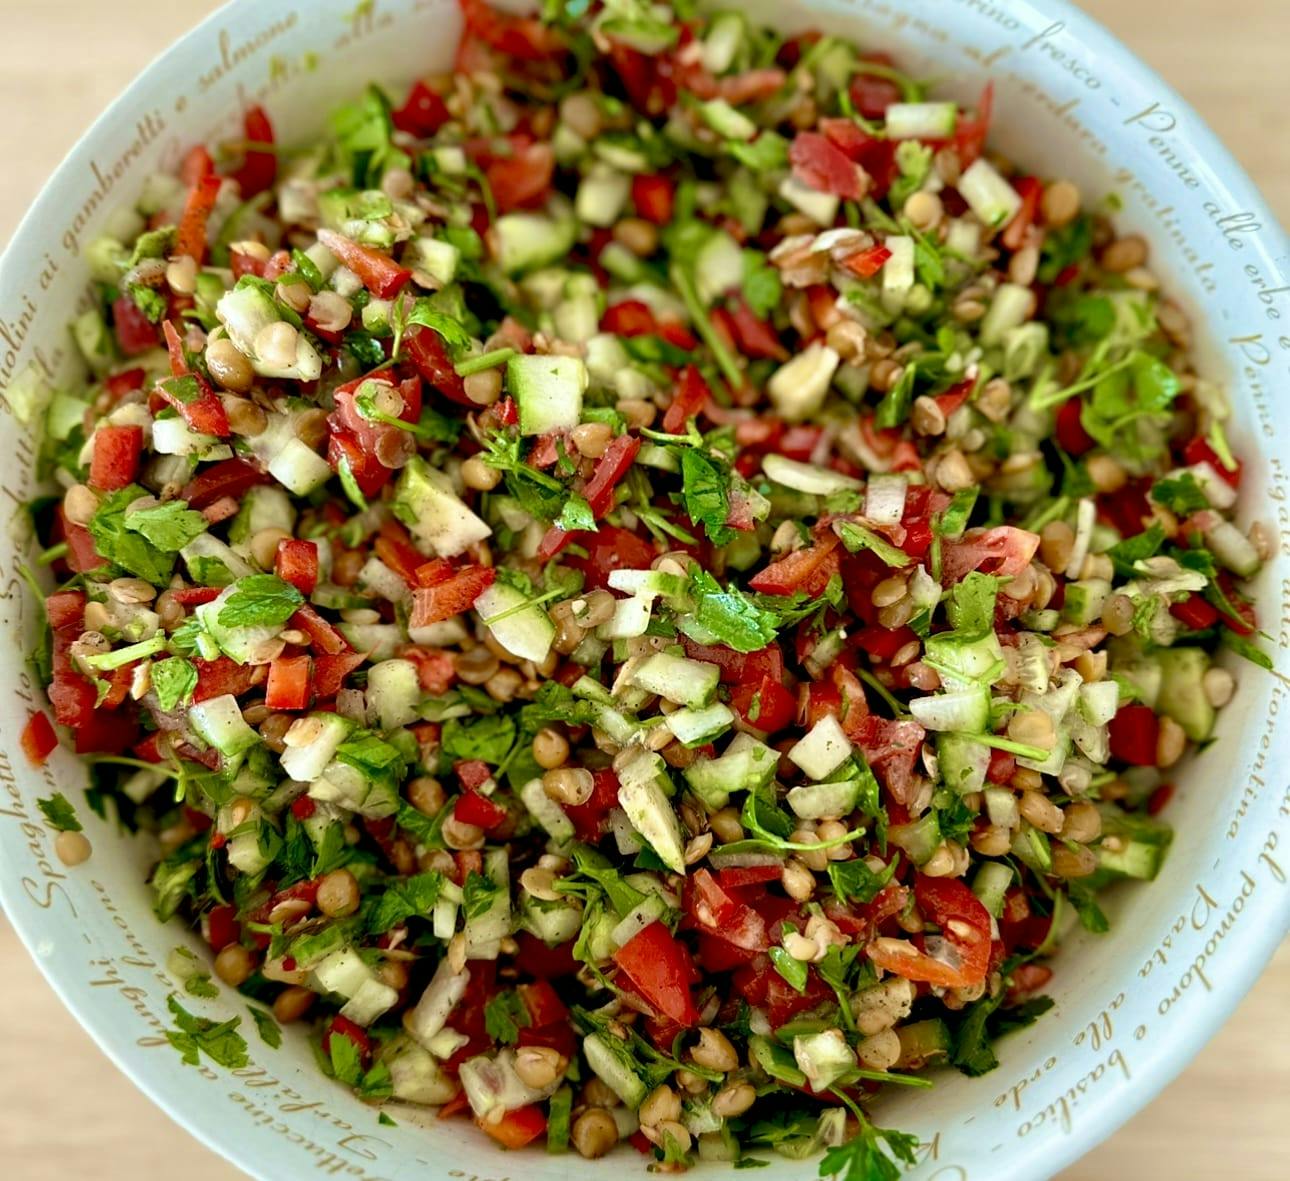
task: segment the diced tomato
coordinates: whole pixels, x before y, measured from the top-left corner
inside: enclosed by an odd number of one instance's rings
[[[313,659],[313,688],[316,699],[327,700],[335,697],[342,687],[347,676],[361,666],[366,660],[365,654],[357,652],[342,652],[344,653],[315,655]]]
[[[41,767],[58,744],[57,735],[46,713],[42,710],[32,711],[28,722],[21,733],[20,742],[24,754],[33,765]]]
[[[169,592],[176,601],[186,607],[203,605],[210,602],[219,597],[221,590],[217,587],[195,587],[191,588],[174,588]]]
[[[789,158],[794,176],[804,184],[818,191],[829,193],[851,200],[860,200],[865,194],[865,177],[852,160],[828,139],[817,132],[798,132],[789,148]]]
[[[1025,245],[1027,235],[1036,219],[1044,186],[1038,177],[1022,177],[1014,182],[1014,187],[1021,199],[1021,205],[1002,231],[1001,242],[1008,250],[1017,251]]]
[[[315,814],[317,807],[316,803],[309,795],[303,795],[296,798],[290,806],[291,814],[300,820],[304,820]]]
[[[505,808],[475,791],[469,789],[459,797],[454,807],[454,817],[460,823],[474,825],[486,831],[493,829],[507,819],[508,814]]]
[[[120,754],[134,744],[138,736],[138,723],[133,717],[124,716],[125,710],[92,712],[74,727],[74,742],[76,753]]]
[[[270,663],[264,703],[272,710],[302,710],[307,708],[310,702],[310,683],[311,659],[309,655],[280,656]]]
[[[1016,768],[1016,757],[1010,753],[998,750],[992,750],[987,771],[987,778],[989,782],[997,784],[1007,784],[1014,775]]]
[[[518,931],[515,936],[519,949],[515,960],[523,963],[525,971],[539,980],[556,979],[574,974],[580,966],[572,953],[574,940],[551,947],[526,931]]]
[[[867,627],[854,633],[854,642],[857,649],[866,652],[874,660],[881,662],[888,662],[910,641],[917,638],[914,632],[908,627],[893,629],[878,627]]]
[[[780,881],[782,874],[782,867],[777,864],[768,864],[724,869],[717,872],[717,881],[721,888],[728,892],[757,887],[773,881]]]
[[[686,880],[684,903],[687,916],[696,928],[714,937],[734,944],[746,950],[763,950],[769,945],[765,920],[755,910],[730,895],[707,869],[701,869]]]
[[[1235,469],[1229,469],[1224,465],[1223,461],[1203,436],[1198,436],[1189,441],[1183,449],[1183,459],[1189,466],[1204,462],[1208,462],[1224,480],[1233,487],[1239,487],[1242,473],[1242,463],[1237,459]]]
[[[343,429],[333,427],[329,419],[328,461],[334,470],[340,473],[343,464],[348,470],[359,490],[366,497],[373,497],[387,484],[392,475],[392,469],[385,467],[375,453],[365,448],[356,437]]]
[[[639,439],[629,435],[622,435],[614,438],[596,463],[595,469],[582,492],[595,518],[603,517],[613,506],[614,490],[619,482],[623,479],[634,462],[641,445]]]
[[[557,29],[536,18],[498,11],[483,0],[459,0],[467,32],[498,52],[526,61],[540,61],[561,55],[565,49],[564,41]]]
[[[303,630],[308,634],[315,651],[336,656],[349,650],[349,645],[342,634],[316,612],[312,606],[305,604],[298,608],[291,618],[291,626]]]
[[[528,1012],[531,1025],[535,1028],[541,1028],[566,1022],[569,1016],[569,1011],[554,988],[546,980],[540,980],[534,983],[519,985],[517,990]]]
[[[828,534],[807,547],[793,552],[762,570],[749,581],[750,588],[758,592],[780,595],[790,595],[800,590],[813,597],[823,592],[833,574],[838,572],[839,558],[837,553],[838,539],[834,534]]]
[[[241,498],[251,487],[268,482],[272,479],[262,469],[243,459],[231,458],[214,464],[204,469],[187,483],[181,493],[191,508],[199,510],[226,496]]]
[[[737,295],[730,302],[729,311],[735,342],[740,352],[745,356],[756,359],[762,358],[787,361],[789,354],[778,334],[769,323],[757,317],[742,295]]]
[[[694,978],[694,970],[684,947],[661,922],[654,922],[631,939],[613,955],[614,961],[643,997],[664,1016],[687,1028],[697,1024],[698,1017],[690,991],[690,983]]]
[[[663,58],[649,56],[610,38],[609,52],[614,74],[621,83],[633,106],[638,110],[652,117],[662,115],[675,103],[678,91],[671,69],[671,63]]]
[[[1039,535],[1011,526],[1001,526],[986,530],[970,530],[960,541],[944,543],[942,549],[942,568],[943,582],[947,585],[957,582],[974,569],[1000,577],[1014,576],[1029,565],[1039,545]]]
[[[454,765],[453,770],[463,788],[469,790],[479,789],[493,776],[489,764],[479,759],[457,761]]]
[[[316,542],[292,538],[284,538],[279,544],[275,559],[275,571],[280,578],[296,587],[304,595],[309,597],[317,586],[319,572],[318,549]]]
[[[217,953],[240,939],[241,925],[237,919],[237,907],[230,904],[215,906],[204,917],[204,927],[206,940],[212,951]]]
[[[116,491],[133,483],[138,473],[143,440],[142,429],[136,425],[117,426],[101,425],[95,430],[90,469],[90,485],[103,491]]]
[[[84,612],[87,600],[84,592],[67,590],[55,592],[45,599],[45,611],[50,627],[56,632],[65,628],[76,628],[78,632],[83,628]]]
[[[353,1043],[365,1063],[370,1059],[372,1048],[371,1038],[363,1028],[349,1019],[337,1014],[331,1020],[321,1039],[323,1054],[329,1054],[331,1038],[335,1036],[346,1037]]]
[[[586,590],[607,588],[608,574],[617,569],[647,569],[658,553],[652,543],[621,527],[602,524],[596,534],[579,534],[578,545],[587,552],[587,557],[570,557],[564,560],[565,565],[579,570],[584,574]]]
[[[112,312],[115,335],[123,353],[127,356],[136,356],[149,351],[157,346],[157,328],[127,293],[118,297],[112,304]]]
[[[674,185],[667,177],[655,174],[635,174],[632,183],[632,200],[638,215],[656,225],[663,226],[671,223],[674,203]]]
[[[109,376],[104,379],[104,385],[107,392],[113,401],[119,401],[125,394],[134,392],[142,389],[147,375],[146,371],[142,368],[132,368]]]
[[[972,987],[984,980],[989,964],[991,945],[991,922],[989,912],[961,880],[929,877],[920,873],[915,884],[915,896],[920,908],[941,930],[941,937],[952,947],[958,958],[957,966],[911,949],[912,954],[897,953],[884,943],[869,943],[865,953],[878,966],[906,979],[948,988]]]
[[[1196,630],[1203,630],[1213,626],[1219,620],[1219,611],[1202,597],[1196,594],[1190,594],[1185,600],[1171,604],[1170,613],[1190,628]]]
[[[417,666],[419,682],[424,691],[434,696],[440,696],[448,692],[456,678],[455,660],[451,652],[441,649],[411,647],[403,650],[401,654],[403,658],[412,660]]]
[[[1058,444],[1067,454],[1078,457],[1085,454],[1096,446],[1095,440],[1087,433],[1081,422],[1082,400],[1078,397],[1072,397],[1063,403],[1057,411],[1055,427],[1055,436]]]
[[[842,260],[844,266],[860,278],[870,278],[878,274],[886,263],[892,256],[892,251],[884,245],[877,244],[849,255]]]
[[[428,587],[419,587],[413,591],[413,605],[409,623],[411,628],[418,628],[453,617],[471,608],[478,597],[494,583],[497,570],[480,566],[472,566],[461,570],[447,581]]]
[[[423,80],[418,80],[413,85],[403,106],[392,113],[392,122],[398,130],[422,139],[431,137],[451,116],[443,97]]]
[[[188,195],[178,229],[175,244],[175,254],[193,259],[200,267],[205,258],[207,246],[207,223],[213,210],[222,182],[218,176],[212,174],[201,177],[193,186]]]
[[[532,1104],[526,1106],[508,1110],[499,1121],[476,1118],[476,1124],[493,1139],[507,1149],[521,1149],[546,1132],[547,1120],[540,1105]]]
[[[943,393],[936,396],[935,400],[939,408],[947,418],[964,404],[976,386],[976,380],[972,378],[963,381],[951,387]]]
[[[193,702],[197,703],[228,694],[239,696],[247,692],[252,685],[257,674],[254,666],[239,664],[228,657],[221,655],[211,662],[198,658],[193,661],[198,673],[198,682],[193,693]]]
[[[471,409],[479,409],[466,394],[463,379],[456,372],[439,335],[430,329],[418,328],[408,334],[403,345],[409,361],[424,380],[445,397],[458,404]]]
[[[397,264],[390,256],[370,247],[357,243],[334,231],[324,227],[318,230],[318,239],[332,254],[357,275],[367,289],[379,298],[390,299],[400,291],[411,278],[411,271]]]
[[[836,1003],[836,996],[820,978],[816,970],[811,969],[808,973],[805,991],[800,993],[773,969],[766,984],[766,1014],[772,1028],[778,1029],[800,1014],[808,1012],[828,1003]]]
[[[710,395],[710,391],[698,369],[692,365],[687,365],[680,375],[674,387],[672,402],[668,407],[663,420],[663,431],[670,434],[678,434],[684,431],[686,422],[699,414]]]
[[[275,135],[270,119],[262,107],[257,105],[249,107],[244,116],[244,137],[246,142],[244,162],[231,176],[240,186],[242,199],[246,201],[271,188],[276,180],[278,168],[276,152],[272,150],[275,143]],[[259,150],[252,145],[265,145],[266,150]]]
[[[790,725],[796,715],[797,703],[796,695],[783,684],[781,679],[763,676],[759,682],[736,685],[731,691],[730,705],[746,723],[769,734],[777,732]]]
[[[1120,707],[1108,726],[1110,751],[1114,758],[1134,766],[1156,766],[1159,729],[1159,720],[1150,707],[1143,704],[1128,704]]]
[[[550,190],[555,166],[555,153],[549,144],[535,143],[518,151],[513,157],[496,159],[486,168],[486,174],[498,211],[502,213],[543,204]]]
[[[898,85],[889,78],[863,72],[863,68],[853,79],[850,86],[850,96],[856,112],[867,119],[884,119],[888,106],[901,101],[903,95]],[[880,57],[886,59],[886,55],[867,55],[867,60],[876,60]],[[890,65],[890,60],[882,60],[877,64]]]
[[[740,653],[723,645],[704,645],[683,636],[683,642],[687,656],[692,659],[718,665],[721,683],[730,684],[739,683],[757,685],[767,677],[780,683],[784,677],[784,665],[783,652],[777,643],[773,643],[762,649],[749,653]]]
[[[619,301],[607,307],[601,321],[601,329],[605,332],[628,337],[658,334],[658,323],[651,309],[642,300],[628,299]]]
[[[876,776],[896,801],[905,803],[914,780],[914,771],[926,733],[919,723],[907,720],[900,721],[881,718],[876,715],[849,710],[842,720],[843,727],[851,740],[860,746]]]
[[[611,768],[593,771],[593,791],[588,800],[581,805],[564,805],[564,811],[574,826],[580,839],[593,843],[598,839],[604,819],[618,804],[619,780]]]

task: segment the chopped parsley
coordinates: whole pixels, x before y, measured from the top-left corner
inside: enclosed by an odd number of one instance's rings
[[[52,797],[38,799],[36,804],[51,827],[60,832],[81,832],[83,827],[78,818],[73,806],[62,793],[55,793]]]
[[[274,575],[266,574],[247,575],[235,583],[233,593],[225,600],[216,619],[222,627],[264,627],[275,628],[284,624],[306,600],[295,586]]]
[[[172,993],[166,1003],[175,1020],[178,1029],[166,1031],[166,1039],[179,1052],[185,1064],[197,1066],[203,1054],[216,1064],[227,1069],[237,1069],[248,1065],[247,1043],[238,1030],[242,1018],[235,1017],[221,1023],[195,1016],[187,1011]]]

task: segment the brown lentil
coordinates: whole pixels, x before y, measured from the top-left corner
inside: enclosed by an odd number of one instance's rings
[[[213,964],[214,971],[221,981],[233,988],[239,987],[255,972],[256,962],[252,952],[239,943],[231,943],[223,948],[215,957]]]

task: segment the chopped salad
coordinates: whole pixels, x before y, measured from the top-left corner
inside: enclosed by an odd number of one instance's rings
[[[1178,759],[1208,739],[1236,684],[1218,648],[1266,665],[1243,583],[1269,554],[1266,533],[1233,523],[1242,470],[1225,439],[1223,394],[1193,370],[1187,316],[1160,291],[1142,238],[1116,235],[1111,204],[1090,205],[1069,180],[1036,177],[990,153],[991,87],[967,105],[932,95],[877,47],[753,26],[739,11],[623,0],[549,4],[534,18],[462,0],[465,26],[452,75],[424,79],[396,97],[373,85],[302,149],[282,149],[266,111],[251,107],[239,142],[190,152],[179,175],[158,175],[90,250],[95,300],[71,327],[91,377],[57,392],[28,376],[7,392],[23,417],[43,423],[42,471],[60,492],[30,506],[44,549],[46,635],[34,658],[59,728],[90,770],[89,807],[156,835],[155,913],[198,931],[214,962],[176,948],[173,1045],[190,1061],[246,1062],[240,1019],[217,1024],[186,1008],[228,986],[246,996],[260,1039],[278,1045],[283,1023],[307,1024],[321,1069],[393,1118],[409,1104],[468,1119],[503,1146],[600,1157],[624,1141],[659,1169],[824,1154],[821,1174],[883,1180],[915,1160],[917,1138],[871,1123],[869,1103],[884,1087],[926,1087],[937,1064],[978,1076],[997,1065],[992,1040],[1044,1012],[1049,957],[1072,927],[1104,933],[1103,887],[1157,876],[1172,834],[1160,817]],[[42,801],[69,864],[91,854],[72,802]],[[42,762],[60,736],[40,712],[22,742]]]

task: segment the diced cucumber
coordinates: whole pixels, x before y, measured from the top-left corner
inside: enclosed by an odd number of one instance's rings
[[[243,495],[241,506],[229,529],[229,539],[232,544],[239,545],[246,542],[256,533],[269,528],[280,529],[289,535],[294,532],[297,513],[288,494],[281,488],[271,485],[262,485],[251,488]]]
[[[991,756],[990,747],[963,734],[950,732],[943,732],[937,735],[937,752],[941,779],[949,789],[963,795],[981,790],[985,782]]]
[[[1210,665],[1209,655],[1202,648],[1181,647],[1158,649],[1156,657],[1161,673],[1161,683],[1156,705],[1158,711],[1171,718],[1181,726],[1189,739],[1196,742],[1204,742],[1212,731],[1216,714],[1204,691],[1203,678]]]
[[[1004,283],[999,285],[990,306],[981,322],[981,342],[986,345],[998,345],[1007,334],[1026,322],[1033,313],[1035,306],[1034,293],[1028,288],[1016,284]]]
[[[637,935],[655,922],[665,919],[670,909],[665,899],[657,892],[649,895],[626,915],[614,928],[611,935],[617,947],[623,947]]]
[[[1010,830],[1019,825],[1019,809],[1016,795],[1010,789],[991,786],[985,788],[983,793],[988,817],[992,825]]]
[[[521,591],[502,583],[494,583],[477,598],[474,607],[481,620],[499,644],[518,658],[540,663],[545,660],[555,636],[555,628],[545,610],[539,605],[531,604]]]
[[[809,186],[790,174],[783,179],[778,188],[778,195],[818,225],[826,228],[832,226],[836,220],[841,198],[837,194],[820,191]]]
[[[566,902],[542,901],[525,893],[520,904],[520,926],[550,946],[556,946],[576,938],[583,924],[583,913],[581,909]]]
[[[1149,818],[1128,815],[1113,806],[1105,805],[1100,808],[1103,819],[1102,843],[1094,847],[1100,869],[1087,883],[1095,889],[1108,881],[1124,877],[1152,881],[1158,874],[1173,838],[1172,830],[1164,824]]]
[[[376,661],[386,660],[394,657],[404,641],[403,631],[397,624],[373,623],[354,623],[342,621],[336,626],[354,650],[367,653],[369,659]]]
[[[237,583],[232,583],[215,600],[197,607],[194,613],[204,629],[214,640],[222,652],[238,663],[243,664],[255,661],[267,643],[276,637],[281,628],[269,626],[239,626],[233,627],[220,623],[219,616],[228,600],[236,591]]]
[[[513,927],[509,877],[509,854],[505,848],[485,852],[484,874],[500,889],[493,895],[490,906],[483,914],[476,917],[468,916],[464,927],[467,959],[496,960],[500,953],[500,942],[510,935]]]
[[[385,1045],[381,1053],[381,1060],[389,1071],[392,1094],[394,1098],[404,1102],[430,1106],[446,1103],[458,1094],[458,1083],[443,1071],[432,1054],[405,1035],[399,1034]]]
[[[888,235],[885,240],[885,246],[891,253],[882,268],[882,288],[884,304],[893,310],[898,310],[915,283],[915,244],[913,238],[907,235]]]
[[[534,778],[523,785],[519,792],[521,800],[531,815],[554,840],[561,842],[571,840],[575,832],[574,826],[559,803],[549,797],[544,791],[541,778]]]
[[[711,234],[700,248],[695,258],[696,291],[704,305],[708,305],[732,289],[737,289],[742,285],[744,272],[743,252],[737,242],[728,234],[721,230]]]
[[[422,695],[417,665],[408,660],[392,659],[371,665],[368,670],[366,698],[370,718],[374,716],[380,729],[387,730],[407,725],[418,718]]]
[[[1100,620],[1103,608],[1112,588],[1109,581],[1097,577],[1068,583],[1062,607],[1062,618],[1082,628]]]
[[[256,349],[257,338],[264,329],[284,319],[272,296],[257,286],[247,284],[236,287],[221,298],[216,307],[216,313],[233,343],[251,362],[256,373],[264,377],[306,382],[318,380],[322,371],[322,358],[303,332],[297,334],[296,349],[293,361],[286,365],[273,364],[261,358]]]
[[[188,720],[195,733],[227,758],[236,758],[261,741],[260,736],[243,718],[236,697],[231,694],[225,694],[191,706],[188,712]]]
[[[170,417],[159,417],[152,424],[152,449],[160,455],[198,456],[212,460],[231,456],[231,450],[215,436],[193,431],[183,419],[177,415]]]
[[[590,1069],[631,1109],[638,1108],[648,1093],[646,1085],[605,1042],[600,1034],[592,1033],[583,1038],[583,1051]]]
[[[399,800],[395,786],[387,780],[375,779],[337,756],[324,767],[323,773],[310,784],[308,795],[314,800],[335,804],[371,819],[384,819],[398,811]]]
[[[941,835],[935,811],[930,811],[916,821],[907,824],[890,827],[888,831],[888,841],[902,850],[916,866],[925,864],[935,852],[941,843]]]
[[[1246,536],[1231,521],[1221,520],[1205,534],[1206,544],[1221,564],[1240,578],[1252,578],[1263,565],[1258,552]]]
[[[208,532],[199,535],[181,549],[180,555],[194,581],[212,585],[219,584],[210,576],[212,563],[218,563],[228,575],[224,580],[225,586],[238,579],[255,573],[255,569],[224,542]]]
[[[914,719],[930,730],[976,734],[983,733],[988,727],[990,715],[990,696],[988,687],[981,686],[914,698],[910,703],[910,711]]]
[[[747,734],[738,734],[723,754],[715,758],[701,757],[684,770],[683,774],[691,790],[714,812],[725,806],[732,792],[742,790],[755,790],[764,786],[773,778],[778,762],[778,752]]]
[[[681,708],[666,716],[666,724],[675,738],[688,748],[706,744],[725,732],[734,723],[734,715],[728,706],[720,702],[716,702],[702,709]]]
[[[582,177],[575,198],[575,214],[585,224],[603,228],[611,227],[618,219],[629,198],[631,189],[631,176],[603,162],[597,162]]]
[[[746,18],[740,12],[723,11],[715,14],[710,19],[702,44],[702,61],[706,71],[715,76],[724,73],[731,68],[744,43],[747,32]]]
[[[1011,867],[1003,861],[985,861],[973,878],[972,887],[973,892],[995,919],[1002,914],[1005,895],[1012,883],[1014,875]]]
[[[855,779],[841,781],[803,785],[792,788],[787,795],[787,804],[799,818],[811,820],[832,819],[847,815],[857,807],[859,799],[859,781]]]
[[[853,750],[852,744],[835,716],[826,713],[805,736],[789,749],[787,756],[811,778],[818,781],[823,781],[840,767],[852,756]]]
[[[73,319],[71,327],[73,337],[82,357],[96,378],[101,378],[109,372],[116,360],[116,350],[110,333],[101,313],[94,307]]]
[[[1021,208],[1022,200],[1011,184],[984,158],[979,158],[961,176],[958,185],[959,192],[977,217],[990,230],[1000,229],[1010,221]]]
[[[297,496],[306,496],[324,485],[333,475],[332,468],[325,458],[312,450],[297,437],[288,440],[267,465],[267,470],[276,480]]]
[[[404,1021],[404,1027],[423,1047],[443,1029],[448,1019],[464,996],[471,974],[465,969],[455,973],[446,957],[440,961],[434,974],[417,1003],[408,1013]]]
[[[454,281],[460,260],[460,250],[452,244],[430,236],[419,236],[411,240],[405,248],[404,265],[411,269],[423,271],[438,283],[445,286]]]
[[[631,674],[630,683],[678,704],[698,709],[707,705],[714,699],[721,672],[717,666],[688,658],[660,652],[647,657]]]
[[[817,341],[779,368],[771,377],[766,386],[767,392],[777,411],[790,422],[798,422],[817,414],[823,405],[841,358],[835,350]]]
[[[492,530],[457,495],[445,475],[430,468],[427,462],[419,456],[412,458],[403,470],[392,507],[395,516],[408,527],[416,540],[438,557],[453,557],[459,555],[472,545],[491,536]]]
[[[491,232],[494,254],[503,271],[513,275],[561,261],[566,258],[577,239],[579,222],[566,204],[551,215],[535,213],[519,212],[505,214],[495,221]]]
[[[767,478],[788,488],[814,495],[827,496],[840,491],[857,490],[863,487],[862,480],[813,464],[794,460],[775,454],[769,454],[763,458],[762,468]]]
[[[888,105],[885,114],[885,130],[889,139],[946,139],[954,133],[957,116],[957,105],[952,102],[900,102]]]
[[[324,991],[339,994],[347,999],[341,1010],[343,1016],[361,1026],[368,1026],[397,1002],[398,994],[396,990],[380,981],[354,948],[347,948],[330,954],[313,968],[314,977]]]
[[[1114,716],[1117,711],[1119,702],[1119,686],[1113,679],[1081,684],[1079,691],[1078,709],[1085,720],[1090,724],[1096,726],[1106,725]]]
[[[952,1038],[946,1022],[938,1018],[933,1018],[898,1026],[895,1031],[900,1043],[900,1056],[894,1068],[898,1070],[917,1070],[929,1061],[948,1056],[952,1048]]]
[[[837,1079],[856,1066],[856,1055],[839,1029],[828,1029],[817,1034],[794,1037],[793,1052],[796,1063],[816,1093],[825,1092]]]
[[[409,589],[406,581],[398,574],[376,556],[371,556],[359,571],[356,586],[363,591],[394,603],[404,602],[409,596]]]
[[[570,430],[580,424],[583,395],[589,384],[587,365],[580,358],[557,355],[521,355],[513,356],[507,363],[507,388],[515,398],[519,408],[521,433],[525,435],[539,435],[562,429]]]
[[[632,826],[653,848],[663,862],[677,873],[685,873],[684,844],[677,815],[657,777],[627,776],[620,772],[619,802]]]
[[[475,1116],[482,1121],[494,1110],[510,1111],[543,1100],[556,1089],[561,1079],[557,1074],[546,1088],[531,1087],[522,1080],[515,1069],[513,1049],[507,1048],[499,1051],[495,1056],[481,1055],[470,1059],[461,1065],[459,1079]]]

